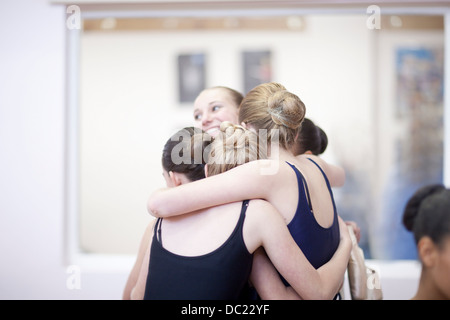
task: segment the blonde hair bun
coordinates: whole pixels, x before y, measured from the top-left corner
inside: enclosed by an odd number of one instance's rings
[[[230,122],[226,121],[221,123],[220,128],[220,132],[214,139],[212,143],[208,161],[208,175],[211,176],[227,171],[237,166],[254,160],[267,158],[266,144],[264,143],[260,146],[258,142],[258,136],[253,132],[239,125],[235,125]]]
[[[231,149],[238,150],[241,148],[245,147],[246,139],[249,139],[249,135],[252,135],[245,128],[239,125],[235,125],[229,121],[225,121],[221,123],[220,130],[223,134],[219,137],[223,140],[224,145],[226,149]]]
[[[282,125],[291,129],[296,129],[300,127],[301,123],[304,118],[306,110],[302,101],[298,97],[298,96],[286,90],[280,90],[275,92],[268,97],[268,110],[274,123],[278,125]]]
[[[267,131],[267,140],[271,142],[273,140],[285,149],[290,149],[294,144],[302,122],[306,112],[306,108],[304,104],[298,96],[286,90],[284,86],[276,82],[262,83],[249,91],[242,102],[239,109],[239,123],[245,123],[253,128],[257,131],[262,129]]]

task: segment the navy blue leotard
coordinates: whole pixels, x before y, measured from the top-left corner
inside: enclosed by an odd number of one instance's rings
[[[293,165],[288,163],[296,174],[298,183],[299,199],[297,209],[293,219],[288,223],[288,228],[295,241],[311,264],[317,269],[329,261],[334,254],[339,244],[340,239],[339,226],[336,208],[330,184],[324,172],[316,162],[308,158],[311,161],[319,168],[325,180],[333,203],[334,213],[333,223],[330,227],[326,228],[319,225],[316,220],[312,211],[311,202],[308,187],[306,181],[300,171]],[[283,279],[286,285],[288,283]]]
[[[209,253],[198,256],[183,256],[175,254],[167,250],[162,246],[161,235],[161,218],[156,222],[151,248],[149,270],[146,285],[144,299],[169,300],[231,300],[243,298],[252,266],[253,255],[249,253],[245,245],[242,232],[248,200],[243,202],[239,219],[231,235],[220,247]]]

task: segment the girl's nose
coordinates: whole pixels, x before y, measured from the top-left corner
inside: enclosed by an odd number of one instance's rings
[[[210,123],[211,121],[211,117],[209,113],[207,112],[205,112],[202,117],[202,126],[206,126],[205,125]]]

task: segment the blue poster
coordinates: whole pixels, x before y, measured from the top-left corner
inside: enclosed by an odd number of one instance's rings
[[[431,48],[399,48],[396,52],[396,75],[397,79],[395,116],[397,121],[403,127],[395,137],[395,161],[388,178],[383,197],[380,232],[383,257],[377,257],[383,259],[417,259],[416,245],[412,234],[405,229],[402,223],[403,210],[408,200],[416,190],[425,185],[433,183],[442,183],[443,177],[443,50]]]

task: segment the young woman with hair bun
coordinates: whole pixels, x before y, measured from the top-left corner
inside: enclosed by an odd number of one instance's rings
[[[314,156],[294,155],[293,150],[295,140],[306,111],[305,106],[298,96],[288,91],[280,84],[271,82],[259,85],[250,91],[244,98],[239,108],[239,122],[258,134],[264,132],[267,136],[267,143],[270,158],[249,162],[219,175],[174,188],[159,190],[151,195],[148,202],[149,212],[157,217],[170,217],[217,205],[249,199],[263,199],[271,203],[282,216],[294,240],[314,267],[318,268],[326,263],[334,254],[339,244],[340,234],[339,221],[330,184],[338,186],[343,184],[345,177],[318,157]],[[343,276],[347,262],[335,270]],[[265,259],[264,255],[255,255],[254,260],[258,258]],[[264,295],[263,289],[257,293]]]
[[[299,298],[297,292],[304,298],[324,299],[332,297],[338,289],[342,279],[340,273],[345,271],[344,263],[347,261],[351,244],[348,236],[343,231],[341,243],[335,256],[319,270],[313,268],[291,237],[284,221],[276,210],[266,201],[256,199],[229,203],[204,209],[182,216],[160,219],[150,225],[142,241],[140,253],[126,286],[123,298],[148,299],[217,299],[226,300],[247,298],[247,282],[251,271],[253,279],[266,279],[274,276],[271,269],[268,274],[265,268],[258,267],[258,262],[253,263],[253,254],[259,247],[263,247],[281,274],[291,282],[294,290],[285,287],[278,277],[278,282],[271,281],[273,290],[264,297],[276,299]],[[265,156],[266,152],[259,147],[255,133],[230,123],[222,123],[219,133],[213,141],[199,129],[185,128],[170,138],[165,145],[162,158],[163,172],[168,187],[188,184],[195,180],[201,181],[203,169],[208,176],[217,175],[240,164],[259,159]],[[339,220],[339,227],[346,231],[345,224]],[[199,162],[198,154],[203,155]]]
[[[427,300],[450,299],[450,189],[446,188],[442,185],[437,184],[422,187],[409,199],[404,210],[403,219],[403,223],[407,230],[412,231],[417,245],[418,255],[422,264],[422,270],[418,289],[416,294],[412,299],[423,300]]]
[[[297,140],[296,145],[293,152],[298,155],[301,154],[310,154],[318,156],[325,152],[328,145],[328,138],[325,132],[311,120],[306,117],[302,122],[301,126]]]

